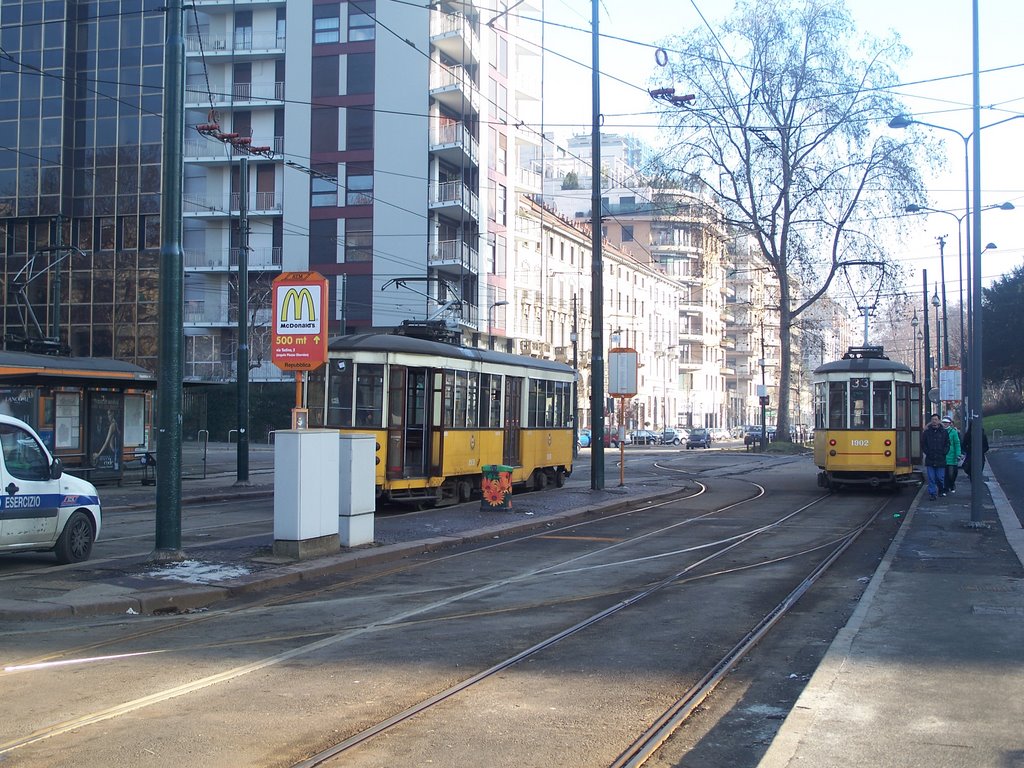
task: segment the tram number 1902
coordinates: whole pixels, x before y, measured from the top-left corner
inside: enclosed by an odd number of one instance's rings
[[[870,441],[866,439],[855,439],[851,441],[851,447],[869,447]]]

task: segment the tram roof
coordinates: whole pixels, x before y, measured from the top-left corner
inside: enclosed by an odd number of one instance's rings
[[[37,383],[42,380],[51,381],[59,379],[67,382],[88,383],[104,385],[130,386],[147,389],[157,386],[153,372],[134,364],[111,358],[77,357],[10,351],[0,351],[0,381],[24,384]]]
[[[843,359],[824,364],[814,370],[815,375],[830,373],[845,373],[849,372],[876,373],[888,372],[912,374],[912,370],[905,364],[885,358],[865,357],[861,358]]]
[[[329,350],[333,352],[358,351],[417,354],[488,363],[523,366],[562,373],[572,373],[574,368],[560,362],[491,350],[461,346],[398,334],[374,333],[364,333],[331,338],[329,342]]]

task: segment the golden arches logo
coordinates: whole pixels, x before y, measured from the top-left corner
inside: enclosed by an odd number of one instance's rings
[[[309,288],[304,287],[300,289],[289,288],[285,293],[281,308],[280,322],[298,321],[304,319],[313,323],[317,320],[316,304]]]

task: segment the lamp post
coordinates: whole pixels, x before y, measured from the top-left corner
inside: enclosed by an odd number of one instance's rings
[[[939,316],[939,309],[941,302],[938,295],[938,288],[936,284],[931,302],[935,310],[935,362],[936,380],[937,386],[939,381],[939,372],[943,362],[940,344],[941,337],[940,333]]]
[[[919,321],[917,316],[916,307],[911,321],[912,330],[913,356],[913,380],[917,382],[917,362],[918,364],[917,349],[918,330]]]
[[[579,442],[579,407],[578,403],[579,391],[578,346],[577,305],[577,297],[575,291],[572,298],[573,315],[572,320],[572,329],[570,333],[570,339],[572,346],[572,362],[574,374],[572,397],[573,447],[574,457],[578,454]]]
[[[499,301],[491,304],[488,309],[488,328],[489,344],[488,348],[493,351],[494,347],[494,338],[492,330],[494,319],[495,309],[502,306],[506,306],[510,303],[507,301]]]

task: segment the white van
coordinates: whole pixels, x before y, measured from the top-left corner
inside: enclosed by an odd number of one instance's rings
[[[0,414],[0,552],[39,551],[53,551],[60,563],[80,562],[88,559],[101,527],[101,508],[96,488],[88,481],[63,473],[62,461],[52,457],[35,431],[27,424],[15,418]]]

